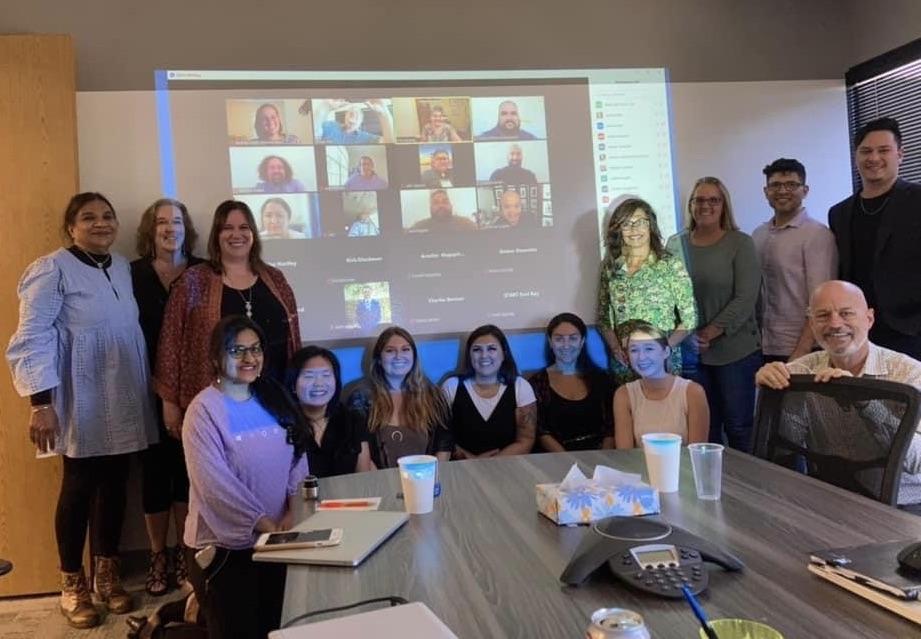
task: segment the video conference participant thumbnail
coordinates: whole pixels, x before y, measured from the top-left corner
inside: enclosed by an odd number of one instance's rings
[[[546,117],[543,96],[518,96],[520,97],[472,98],[473,125],[476,141],[503,140],[527,140],[546,139]]]
[[[374,191],[364,192],[325,192],[320,194],[323,227],[325,236],[330,237],[375,237],[381,234],[378,193]]]
[[[228,139],[230,145],[259,144],[267,145],[286,144],[313,144],[313,130],[310,101],[299,99],[280,99],[268,100],[232,99],[226,101]]]
[[[229,149],[230,161],[231,185],[234,194],[261,193],[291,193],[317,191],[317,185],[315,160],[313,147],[307,146],[295,147],[233,147]]]
[[[314,125],[315,136],[318,142],[330,144],[366,144],[389,143],[394,142],[392,106],[390,99],[377,99],[361,100],[333,99],[313,99]]]
[[[510,187],[500,184],[493,184],[488,186],[482,186],[477,189],[479,209],[479,222],[481,228],[527,228],[550,227],[553,223],[549,184],[539,185]]]
[[[326,154],[326,168],[328,185],[332,189],[343,188],[347,190],[362,191],[383,190],[388,188],[388,167],[386,146],[380,145],[349,146],[330,145],[325,148]]]
[[[471,114],[469,97],[417,97],[415,98],[394,98],[393,102],[396,134],[397,141],[402,143],[423,142],[459,142],[471,140]]]
[[[472,188],[463,188],[443,189],[439,188],[430,190],[420,189],[401,191],[402,222],[404,230],[410,233],[472,231],[477,229],[477,213],[476,190]]]
[[[370,335],[374,333],[380,324],[392,323],[392,312],[389,281],[378,281],[376,282],[363,282],[346,284],[343,288],[343,296],[347,323],[360,331],[362,335]]]
[[[478,184],[497,182],[507,185],[531,185],[550,182],[549,163],[546,141],[532,141],[530,142],[492,142],[475,144],[476,177]]]
[[[320,219],[317,193],[302,193],[300,194],[268,195],[243,195],[238,198],[247,204],[253,212],[257,222],[259,235],[262,240],[306,239],[318,236],[320,232]]]
[[[448,143],[435,143],[431,144],[396,145],[388,147],[388,156],[391,168],[391,182],[398,182],[402,188],[448,188],[473,186],[476,182],[474,167],[474,145],[467,143],[452,144]]]

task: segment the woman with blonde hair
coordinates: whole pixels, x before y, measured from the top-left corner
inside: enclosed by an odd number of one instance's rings
[[[401,327],[394,326],[382,331],[372,351],[371,368],[366,385],[352,393],[348,403],[349,409],[363,415],[367,426],[372,459],[376,467],[395,467],[398,458],[405,455],[422,454],[436,455],[441,461],[449,460],[454,449],[453,438],[448,427],[450,420],[450,408],[441,390],[426,378],[419,363],[417,348],[411,334]]]
[[[159,442],[151,446],[140,455],[142,471],[142,502],[150,547],[148,571],[145,589],[151,596],[165,595],[173,584],[181,588],[187,580],[185,557],[181,539],[188,507],[188,479],[180,439],[167,430],[163,420],[162,405],[158,398],[156,405]],[[130,264],[134,294],[139,312],[139,322],[145,338],[150,366],[154,367],[164,314],[172,285],[187,268],[202,263],[202,259],[192,255],[197,236],[186,206],[180,201],[161,197],[143,212],[137,231],[136,248],[139,258]],[[166,546],[171,512],[174,520],[178,543],[172,553],[168,554]]]
[[[710,407],[710,442],[722,443],[726,440],[730,446],[747,452],[751,450],[755,393],[754,376],[761,364],[760,335],[755,317],[755,308],[761,284],[761,272],[752,237],[739,230],[734,218],[728,189],[715,176],[697,179],[688,202],[689,229],[669,239],[668,249],[684,258],[693,283],[699,314],[699,328],[686,342],[685,373],[704,387]]]

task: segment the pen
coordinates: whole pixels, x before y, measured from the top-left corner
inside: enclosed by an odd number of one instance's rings
[[[709,623],[706,615],[696,598],[686,586],[682,586],[681,590],[686,600],[692,609],[695,616],[698,620],[703,631],[709,639],[718,639],[717,635]]]

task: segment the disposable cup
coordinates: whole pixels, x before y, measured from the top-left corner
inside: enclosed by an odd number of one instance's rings
[[[709,622],[719,639],[783,639],[783,634],[765,624],[753,621],[740,619],[716,619]],[[699,627],[699,636],[703,639],[707,639],[704,629]]]
[[[680,455],[682,440],[681,436],[671,433],[649,433],[642,436],[647,472],[650,484],[661,492],[666,493],[677,492],[679,487]]]
[[[413,514],[424,514],[432,512],[434,500],[434,488],[438,461],[436,457],[427,455],[412,455],[398,458],[397,462],[400,474],[406,512]]]
[[[721,485],[723,445],[710,443],[695,443],[688,446],[690,455],[697,497],[702,500],[719,500],[721,496]]]

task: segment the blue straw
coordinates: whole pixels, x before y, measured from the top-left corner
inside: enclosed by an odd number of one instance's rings
[[[691,607],[694,614],[701,626],[708,639],[719,639],[716,633],[709,623],[706,614],[698,601],[685,584],[681,589],[686,600]]]

